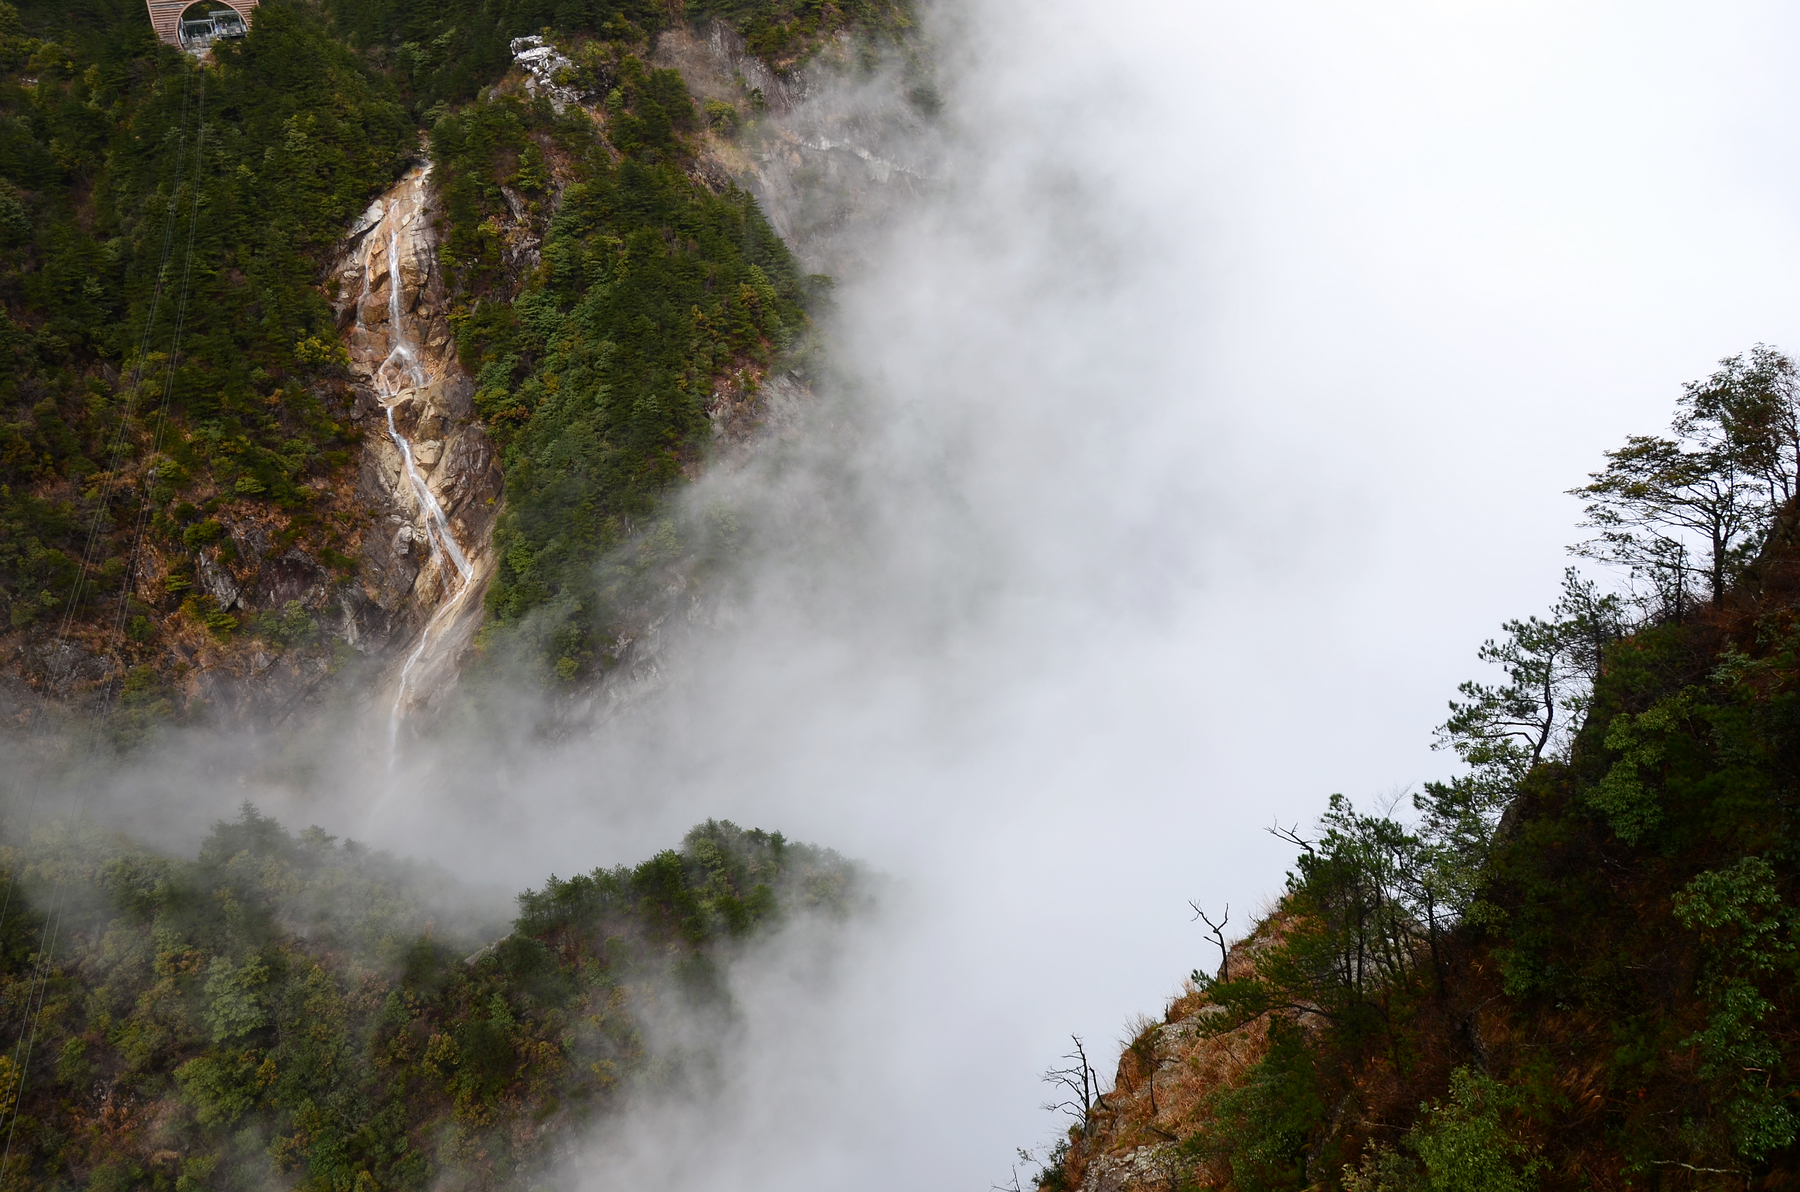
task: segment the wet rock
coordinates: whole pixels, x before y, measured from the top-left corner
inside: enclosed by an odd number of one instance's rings
[[[232,537],[240,556],[250,566],[255,567],[265,558],[271,543],[268,527],[260,522],[246,522],[232,526]]]
[[[239,586],[231,574],[217,559],[213,552],[202,552],[196,561],[196,570],[199,586],[205,594],[212,596],[221,611],[228,611],[238,605],[241,593]]]
[[[552,46],[546,45],[541,35],[531,35],[513,39],[509,45],[516,64],[526,71],[525,90],[534,97],[541,92],[549,98],[552,108],[560,115],[569,104],[579,103],[584,96],[584,92],[558,81],[558,73],[572,69],[574,63]]]
[[[54,681],[64,684],[77,681],[93,681],[105,678],[113,669],[110,660],[85,648],[76,641],[45,641],[36,651],[40,664],[47,675]]]
[[[443,378],[431,387],[431,403],[448,417],[460,421],[472,418],[474,414],[473,397],[475,389],[473,380],[459,371],[456,375]]]
[[[400,308],[403,314],[413,311],[431,273],[428,251],[416,240],[402,246],[399,255],[400,295]]]
[[[266,562],[258,569],[253,590],[257,603],[263,607],[279,608],[291,601],[298,601],[307,606],[312,606],[323,596],[324,576],[314,561],[296,550],[291,550],[279,558]]]
[[[354,242],[379,223],[385,211],[385,202],[378,197],[353,223],[348,233],[348,240]]]
[[[423,630],[448,599],[459,598],[454,616],[440,620],[414,673],[431,679],[408,698],[408,708],[455,683],[456,662],[480,619],[481,590],[492,567],[487,552],[501,488],[498,462],[473,407],[473,383],[462,371],[446,318],[447,292],[437,264],[436,203],[429,164],[418,163],[352,226],[331,273],[336,283],[334,299],[353,376],[351,417],[363,428],[353,499],[361,512],[346,550],[357,559],[356,583],[337,585],[323,572],[296,565],[276,586],[273,567],[264,566],[271,605],[301,597],[325,633],[349,644],[392,678]],[[261,671],[245,666],[246,681],[305,690],[318,681],[311,673],[290,675],[280,660]],[[438,502],[456,549],[445,543],[430,508]],[[475,577],[465,584],[455,558],[460,552]],[[510,229],[505,250],[510,261],[515,254],[516,229]],[[409,473],[397,436],[410,449],[414,472]],[[549,63],[554,52],[533,58]]]

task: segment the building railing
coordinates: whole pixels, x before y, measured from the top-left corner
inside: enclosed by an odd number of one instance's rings
[[[182,48],[191,52],[202,52],[214,41],[223,38],[239,38],[246,35],[247,27],[242,17],[233,10],[225,9],[207,13],[203,17],[183,18],[179,21],[178,32]]]

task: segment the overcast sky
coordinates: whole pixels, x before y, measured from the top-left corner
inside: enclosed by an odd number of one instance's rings
[[[946,0],[947,113],[958,149],[950,192],[873,254],[872,273],[843,285],[839,349],[867,429],[835,472],[847,513],[807,548],[771,560],[742,624],[694,659],[667,698],[596,740],[486,768],[467,759],[335,826],[509,886],[646,855],[709,814],[837,847],[894,877],[886,918],[822,976],[784,951],[739,974],[747,1021],[740,1117],[651,1115],[589,1157],[591,1187],[984,1189],[1052,1128],[1036,1078],[1073,1030],[1110,1047],[1132,1012],[1159,1013],[1185,973],[1210,959],[1186,900],[1231,906],[1234,926],[1279,889],[1288,856],[1261,828],[1314,817],[1334,790],[1371,802],[1448,770],[1430,735],[1484,636],[1553,600],[1580,507],[1565,495],[1625,434],[1662,428],[1683,383],[1758,341],[1796,348],[1796,17],[1783,5],[1217,3]]]

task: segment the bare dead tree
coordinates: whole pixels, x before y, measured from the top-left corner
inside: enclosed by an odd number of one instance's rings
[[[1222,919],[1215,923],[1197,902],[1190,900],[1189,905],[1194,910],[1195,919],[1206,924],[1221,953],[1221,961],[1217,979],[1222,982],[1227,978],[1229,954],[1229,950],[1223,935],[1223,929],[1229,922],[1229,904],[1227,904]]]
[[[1310,854],[1314,852],[1314,842],[1301,837],[1298,833],[1298,822],[1291,828],[1282,826],[1278,819],[1266,831],[1277,838],[1294,845]]]
[[[1077,1035],[1070,1035],[1074,1050],[1059,1057],[1069,1062],[1066,1066],[1049,1068],[1042,1075],[1041,1080],[1067,1095],[1063,1100],[1045,1104],[1042,1108],[1049,1111],[1067,1113],[1078,1120],[1085,1129],[1094,1105],[1105,1108],[1098,1077],[1086,1056],[1084,1043]]]
[[[1138,1067],[1146,1076],[1149,1098],[1149,1115],[1152,1129],[1156,1129],[1155,1120],[1158,1113],[1154,1080],[1157,1068],[1156,1046],[1160,1035],[1160,1026],[1152,1026],[1133,1041],[1130,1048],[1137,1060]]]
[[[990,1192],[1023,1192],[1019,1179],[1017,1166],[1011,1168],[1011,1178],[1009,1182],[990,1185]],[[1029,1161],[1029,1157],[1025,1151],[1018,1152]]]

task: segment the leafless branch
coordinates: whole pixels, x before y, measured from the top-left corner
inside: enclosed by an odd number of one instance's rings
[[[1292,844],[1302,849],[1308,853],[1314,853],[1314,843],[1298,835],[1298,822],[1291,828],[1282,826],[1278,819],[1273,825],[1265,830],[1277,838]]]
[[[1222,919],[1215,923],[1197,902],[1190,900],[1189,904],[1195,914],[1196,919],[1205,923],[1209,929],[1221,953],[1221,961],[1217,979],[1222,982],[1227,978],[1229,955],[1229,950],[1223,934],[1223,929],[1229,922],[1229,904],[1227,904]]]
[[[1098,1078],[1086,1055],[1083,1041],[1077,1035],[1070,1035],[1074,1049],[1060,1058],[1070,1062],[1066,1067],[1050,1067],[1040,1076],[1043,1082],[1067,1090],[1071,1098],[1043,1105],[1045,1110],[1065,1112],[1086,1126],[1093,1107],[1097,1103],[1103,1107]]]
[[[1650,1165],[1679,1167],[1695,1173],[1718,1174],[1751,1175],[1746,1169],[1734,1169],[1716,1168],[1695,1166],[1684,1162],[1665,1160],[1652,1160]]]

